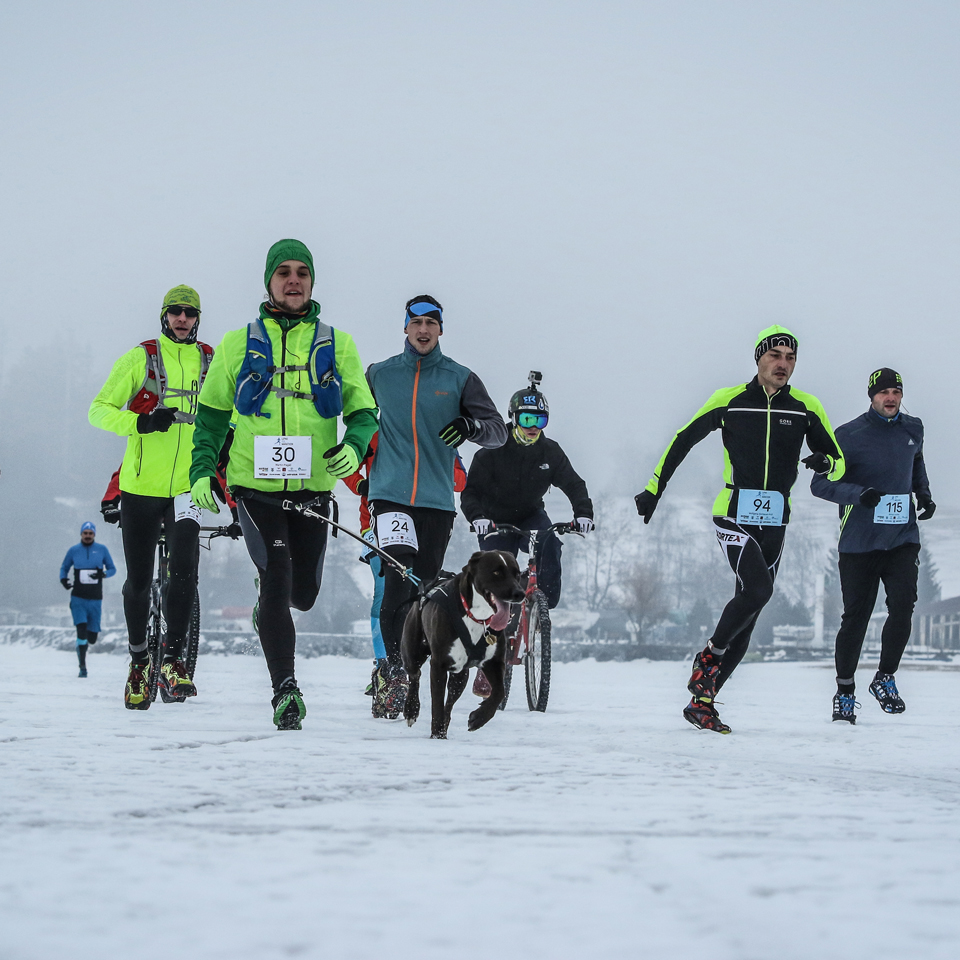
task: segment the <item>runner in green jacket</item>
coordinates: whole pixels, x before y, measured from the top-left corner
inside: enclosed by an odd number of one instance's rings
[[[280,729],[300,729],[306,709],[295,678],[295,630],[290,608],[310,610],[320,589],[328,524],[299,512],[308,504],[316,512],[329,517],[331,492],[338,480],[355,472],[377,427],[377,412],[353,339],[341,330],[328,327],[319,320],[320,305],[311,299],[315,276],[312,254],[302,242],[287,239],[274,244],[268,251],[264,280],[268,298],[260,307],[258,321],[224,335],[201,392],[190,477],[194,502],[208,510],[219,512],[214,496],[217,458],[233,416],[236,424],[226,479],[236,501],[245,542],[259,573],[258,631],[273,685],[274,721]],[[338,443],[338,416],[342,416],[346,432]]]
[[[200,388],[213,350],[197,340],[201,304],[196,290],[182,284],[167,292],[160,311],[162,336],[136,346],[119,359],[89,409],[89,420],[93,425],[127,437],[127,446],[119,476],[121,523],[127,577],[122,590],[131,662],[124,694],[125,707],[144,711],[151,705],[147,690],[150,667],[146,633],[157,544],[161,531],[165,531],[169,560],[169,584],[163,601],[167,632],[158,682],[178,698],[196,695],[196,688],[180,656],[193,608],[197,584],[200,512],[191,501],[189,475],[191,447]]]

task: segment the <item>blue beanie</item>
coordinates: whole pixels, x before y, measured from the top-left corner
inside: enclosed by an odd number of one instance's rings
[[[80,532],[83,533],[87,531],[93,532],[95,535],[96,531],[96,528],[94,523],[90,521],[87,521],[82,524]]]

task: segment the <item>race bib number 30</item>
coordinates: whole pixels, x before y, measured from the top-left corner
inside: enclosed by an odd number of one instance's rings
[[[874,509],[874,523],[887,524],[907,524],[910,518],[910,494],[884,495]]]
[[[254,477],[260,479],[311,479],[312,455],[312,438],[308,436],[255,436],[254,441]]]
[[[737,508],[737,523],[748,525],[761,525],[779,526],[783,524],[784,498],[780,492],[754,489],[740,489]]]
[[[403,545],[418,550],[418,541],[414,524],[412,519],[409,515],[398,512],[391,512],[376,516],[376,531],[379,547],[382,549],[388,546]]]

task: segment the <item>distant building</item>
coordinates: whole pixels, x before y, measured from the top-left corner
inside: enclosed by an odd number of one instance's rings
[[[911,646],[915,645],[940,652],[960,651],[960,596],[925,605],[917,609],[914,615],[914,635],[911,639]]]

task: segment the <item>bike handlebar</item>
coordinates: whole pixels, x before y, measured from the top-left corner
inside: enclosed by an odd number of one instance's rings
[[[491,531],[481,536],[485,539],[499,532],[510,532],[523,535],[533,533],[537,535],[553,532],[563,535],[571,533],[582,537],[583,536],[576,528],[574,524],[566,522],[564,523],[557,523],[540,530],[524,530],[511,524],[491,524]]]
[[[235,526],[231,524],[227,526],[201,526],[200,529],[201,533],[207,534],[209,539],[213,539],[219,537],[229,537],[233,538],[230,532],[230,527]],[[242,538],[242,533],[240,535]]]

